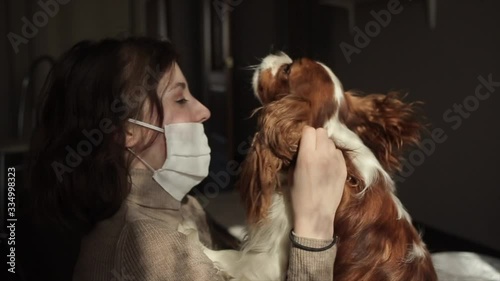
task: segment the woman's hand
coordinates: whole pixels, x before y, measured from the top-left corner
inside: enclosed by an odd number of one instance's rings
[[[307,126],[303,130],[295,170],[293,176],[293,184],[291,190],[291,197],[294,219],[294,231],[296,235],[303,237],[321,239],[330,239],[333,237],[334,229],[333,225],[336,211],[339,205],[343,192],[347,174],[346,165],[342,152],[336,148],[335,144],[327,135],[326,130],[322,128],[317,129]]]

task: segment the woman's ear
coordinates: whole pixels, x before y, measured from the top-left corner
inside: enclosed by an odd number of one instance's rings
[[[125,135],[125,147],[130,148],[135,147],[140,150],[146,148],[154,142],[155,138],[159,136],[158,132],[144,127],[140,125],[128,122],[128,123],[124,125]]]
[[[137,125],[129,123],[124,126],[125,132],[125,145],[127,148],[131,148],[136,146],[140,143],[141,137],[141,131],[138,127]]]
[[[389,173],[393,174],[401,169],[403,152],[408,148],[419,143],[420,139],[421,133],[425,126],[422,120],[419,108],[420,102],[405,103],[398,92],[391,92],[386,95],[380,94],[372,94],[364,96],[359,95],[353,92],[346,92],[347,106],[342,117],[346,125],[359,136],[363,141],[374,153],[383,166]]]

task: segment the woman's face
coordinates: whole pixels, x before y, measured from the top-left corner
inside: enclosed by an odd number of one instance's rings
[[[158,89],[158,94],[162,102],[164,111],[164,116],[163,125],[178,123],[193,122],[203,122],[209,119],[210,115],[210,111],[196,99],[190,93],[187,82],[182,72],[177,64],[175,63],[170,72],[165,74],[163,78],[160,81]]]
[[[191,94],[187,82],[182,72],[177,63],[175,63],[170,71],[166,72],[159,82],[157,93],[164,110],[164,118],[162,124],[153,124],[163,128],[166,125],[170,124],[191,122],[198,123],[204,122],[210,118],[210,111],[195,98]],[[140,157],[155,169],[160,169],[164,164],[166,157],[166,150],[165,137],[159,132],[152,145],[140,153]],[[132,164],[132,168],[146,169],[146,165],[134,158]],[[143,142],[147,141],[147,137],[143,137]],[[150,114],[143,114],[147,116]]]

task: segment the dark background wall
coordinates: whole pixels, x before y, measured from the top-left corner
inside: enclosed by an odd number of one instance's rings
[[[175,45],[179,52],[180,58],[179,63],[183,70],[183,73],[188,81],[201,81],[202,74],[200,70],[202,49],[202,44],[201,40],[202,36],[201,31],[202,1],[171,1],[167,8],[170,16],[167,20],[168,28],[168,37]],[[189,86],[192,93],[199,98],[201,90],[201,83],[194,83],[190,82]]]

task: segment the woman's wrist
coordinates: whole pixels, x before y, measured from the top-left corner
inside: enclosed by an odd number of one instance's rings
[[[333,217],[315,218],[297,218],[294,222],[294,232],[296,236],[307,238],[321,239],[325,240],[330,239],[334,236],[334,215]]]

